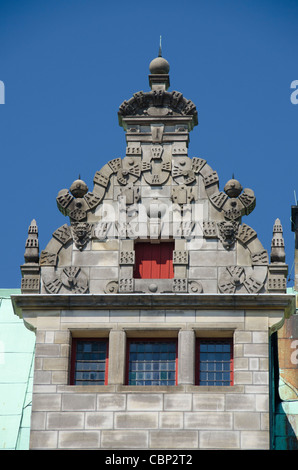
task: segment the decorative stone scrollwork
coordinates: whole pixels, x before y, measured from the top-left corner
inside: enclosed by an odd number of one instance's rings
[[[188,282],[188,292],[193,293],[199,294],[203,293],[203,286],[201,282],[200,281],[190,280]]]
[[[108,294],[115,293],[119,292],[118,291],[118,282],[116,281],[111,281],[107,283],[104,289],[104,292]]]

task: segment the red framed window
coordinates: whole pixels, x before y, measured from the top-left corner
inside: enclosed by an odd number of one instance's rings
[[[108,369],[108,340],[95,338],[93,339],[84,339],[74,338],[72,344],[71,370],[70,379],[70,383],[73,385],[107,385]]]
[[[129,385],[177,385],[177,366],[178,362],[177,353],[177,339],[129,339],[127,346],[127,378],[126,383]]]
[[[134,248],[135,250],[135,261],[134,278],[139,279],[170,279],[174,277],[173,258],[174,242],[162,242],[157,244],[145,243],[136,243]]]
[[[196,385],[215,386],[228,386],[233,385],[233,343],[231,338],[211,338],[213,339],[198,338],[196,348]]]

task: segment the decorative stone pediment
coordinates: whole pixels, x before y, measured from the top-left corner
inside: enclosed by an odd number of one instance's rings
[[[69,221],[54,231],[52,238],[39,257],[37,227],[34,221],[30,227],[26,244],[25,263],[22,267],[22,288],[24,292],[59,293],[89,293],[93,294],[110,293],[237,293],[284,292],[286,287],[286,268],[282,229],[278,218],[274,226],[270,264],[267,250],[263,247],[254,229],[241,220],[255,210],[256,200],[253,189],[245,188],[233,177],[221,189],[219,175],[202,156],[189,157],[189,133],[198,123],[198,114],[195,104],[176,91],[168,91],[169,84],[168,63],[163,59],[153,63],[149,80],[151,91],[135,93],[131,99],[122,103],[118,111],[119,122],[125,131],[126,145],[122,156],[115,156],[94,173],[92,190],[80,177],[69,186],[59,191],[56,200],[58,208]],[[141,279],[135,276],[135,264],[144,262],[136,257],[136,244],[144,242],[154,244],[171,243],[170,261],[174,274],[167,278],[152,279],[151,273]]]
[[[129,116],[146,115],[154,117],[178,115],[185,116],[192,116],[193,120],[193,126],[198,125],[198,115],[196,107],[193,102],[185,98],[182,93],[175,91],[170,92],[163,90],[152,90],[154,91],[145,92],[141,91],[135,94],[127,101],[125,101],[120,105],[118,113],[120,126],[122,122],[122,117]]]

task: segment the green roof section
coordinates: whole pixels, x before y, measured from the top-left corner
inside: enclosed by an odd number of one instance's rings
[[[11,295],[21,294],[20,289],[0,289],[0,450],[29,450],[32,393],[35,339],[35,334],[27,329],[24,324],[22,319],[18,318],[14,313],[11,300]]]

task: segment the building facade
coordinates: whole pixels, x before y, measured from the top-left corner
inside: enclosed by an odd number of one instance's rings
[[[286,293],[287,272],[282,227],[278,218],[273,225],[271,254],[265,250],[254,229],[243,221],[255,208],[255,193],[233,178],[220,191],[218,173],[202,158],[188,156],[189,134],[198,123],[196,106],[179,92],[170,91],[169,64],[161,55],[151,62],[149,79],[150,91],[136,93],[119,107],[118,117],[126,138],[125,156],[107,162],[95,175],[92,192],[80,178],[69,187],[58,192],[57,205],[68,221],[55,231],[47,246],[39,253],[38,228],[34,219],[29,227],[22,273],[22,294],[13,296],[14,311],[36,335],[35,360],[30,443],[30,449],[269,449],[272,441],[270,434],[270,353],[273,337],[295,311],[295,296]]]

